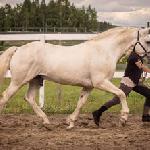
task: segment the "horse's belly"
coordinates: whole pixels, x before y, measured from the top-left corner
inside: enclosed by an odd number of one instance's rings
[[[57,83],[63,84],[66,85],[73,85],[85,87],[92,87],[92,83],[90,79],[88,78],[81,78],[73,76],[64,76],[66,77],[59,75],[54,75],[50,74],[52,75],[47,75],[45,78],[45,79],[56,82]]]

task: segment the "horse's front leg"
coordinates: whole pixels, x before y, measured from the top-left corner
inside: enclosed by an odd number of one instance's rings
[[[121,117],[120,122],[121,120],[122,125],[125,125],[126,122],[128,117],[129,111],[129,110],[126,99],[125,93],[114,85],[108,80],[105,80],[100,83],[95,83],[94,86],[96,88],[110,92],[114,94],[120,98],[120,100],[122,107],[121,113]]]
[[[80,94],[80,96],[78,101],[77,106],[74,112],[67,118],[67,123],[70,125],[66,128],[69,129],[70,129],[74,127],[74,123],[77,119],[79,115],[80,111],[82,107],[85,103],[86,102],[89,95],[92,89],[87,88],[83,88]]]

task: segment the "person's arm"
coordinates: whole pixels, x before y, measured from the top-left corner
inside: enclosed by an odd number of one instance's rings
[[[147,68],[149,67],[143,64],[142,63],[140,60],[134,64],[138,65],[137,66],[145,72],[146,72],[150,73],[150,68]]]

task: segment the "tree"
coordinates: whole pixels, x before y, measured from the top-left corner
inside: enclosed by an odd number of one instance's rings
[[[5,10],[2,6],[0,9],[0,31],[4,31],[5,29],[4,30],[5,24],[5,16],[6,18],[5,14]]]
[[[40,14],[40,18],[42,23],[42,27],[44,27],[45,29],[46,23],[46,9],[47,9],[46,5],[45,0],[43,0],[41,1]]]
[[[45,29],[48,27],[70,27],[86,29],[86,31],[90,32],[91,31],[96,31],[97,29],[101,30],[105,30],[111,27],[113,27],[112,25],[106,22],[98,22],[97,19],[97,14],[96,10],[89,5],[87,9],[83,6],[82,8],[76,8],[74,4],[69,2],[69,0],[50,0],[47,6],[45,0],[23,0],[25,1],[21,4],[20,4],[13,8],[8,4],[4,7],[0,7],[0,30],[2,30],[4,26],[5,28],[9,29],[13,27],[22,27],[28,29],[28,27],[32,27],[34,28],[38,27],[42,27]]]
[[[21,13],[21,16],[22,20],[21,18],[22,24],[22,26],[26,28],[27,29],[29,25],[30,19],[31,5],[31,1],[29,0],[25,0],[22,6],[22,9],[20,13]]]
[[[90,4],[87,10],[88,20],[88,24],[87,29],[90,30],[95,31],[97,28],[97,15],[96,10],[91,8],[91,6]]]
[[[21,18],[21,14],[20,14],[22,7],[22,5],[21,4],[17,4],[17,5],[18,6],[14,7],[13,12],[13,18],[14,24],[13,22],[14,26],[12,27],[21,27],[22,25]]]
[[[52,0],[48,3],[47,10],[47,14],[46,21],[48,26],[53,27],[58,27],[59,21],[59,11],[57,3],[53,0]]]
[[[6,4],[4,9],[5,13],[5,18],[4,23],[5,29],[6,27],[8,31],[12,26],[13,28],[13,11],[10,5],[8,4]]]

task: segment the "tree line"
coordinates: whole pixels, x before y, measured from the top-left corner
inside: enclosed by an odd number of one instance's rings
[[[51,0],[47,3],[43,0],[42,1],[36,0],[25,0],[22,4],[18,4],[14,7],[10,6],[12,5],[7,4],[3,7],[0,8],[0,31],[6,31],[12,28],[20,28],[28,29],[29,27],[38,28],[42,27],[45,28],[57,27],[59,28],[63,27],[78,28],[82,28],[86,29],[87,32],[94,31],[103,31],[109,28],[113,27],[110,23],[104,22],[98,22],[97,17],[97,13],[95,9],[90,6],[90,4],[86,9],[84,6],[81,8],[76,8],[74,4],[75,3],[70,3],[69,0]]]

